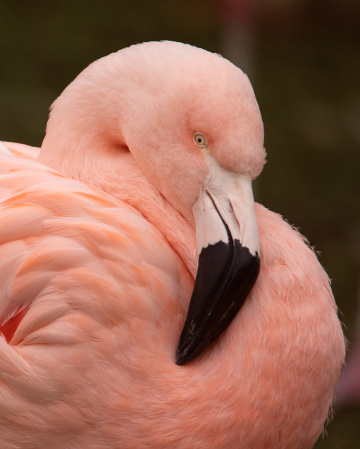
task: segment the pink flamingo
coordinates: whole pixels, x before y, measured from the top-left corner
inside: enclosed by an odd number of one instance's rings
[[[265,157],[261,116],[248,78],[227,60],[203,50],[179,43],[155,42],[130,47],[93,63],[74,80],[54,103],[38,160],[36,149],[9,143],[0,152],[0,313],[4,338],[0,338],[0,439],[2,448],[268,448],[311,448],[322,431],[345,355],[344,338],[327,276],[303,238],[278,215],[253,202],[251,180],[261,173]]]

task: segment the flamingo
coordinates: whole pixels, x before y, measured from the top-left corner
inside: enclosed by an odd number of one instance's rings
[[[248,77],[223,57],[188,45],[172,42],[153,42],[132,46],[92,63],[64,91],[53,105],[41,149],[5,142],[0,149],[0,314],[3,336],[0,340],[0,445],[2,449],[27,448],[165,448],[310,449],[323,430],[345,355],[344,337],[327,276],[303,237],[277,214],[254,202],[250,182],[260,174],[265,161],[262,119]]]

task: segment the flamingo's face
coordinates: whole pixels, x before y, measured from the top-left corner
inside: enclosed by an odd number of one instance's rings
[[[190,221],[195,222],[199,263],[195,285],[185,326],[180,339],[177,354],[177,363],[181,364],[194,359],[226,328],[241,307],[258,276],[260,248],[251,182],[261,171],[264,164],[263,127],[260,114],[250,82],[242,72],[226,60],[206,52],[188,47],[188,57],[186,62],[170,53],[165,44],[157,44],[162,51],[157,54],[156,62],[163,70],[148,66],[146,57],[143,84],[149,83],[149,89],[141,89],[142,97],[134,108],[136,118],[122,131],[130,150],[147,176],[162,194]]]
[[[69,167],[65,174],[71,173],[74,166],[91,170],[95,156],[102,164],[102,177],[106,176],[115,184],[123,162],[117,149],[128,149],[151,184],[196,230],[196,243],[199,260],[197,276],[188,315],[178,348],[178,363],[192,360],[204,350],[226,327],[238,311],[255,282],[259,271],[259,241],[251,182],[261,171],[265,160],[265,151],[263,147],[263,127],[260,112],[249,80],[238,68],[219,56],[191,46],[170,42],[155,42],[130,47],[95,63],[83,72],[56,102],[49,121],[45,142],[45,153],[39,160],[57,168],[61,165]],[[46,153],[54,145],[61,148],[66,157],[59,154],[55,165]],[[115,148],[104,164],[104,155],[95,155],[97,149],[104,152],[111,145]],[[92,170],[91,175],[75,174],[81,179],[88,180],[99,176],[100,169]],[[63,137],[59,129],[72,130],[72,140]],[[80,158],[77,165],[72,163],[72,157],[77,154]],[[73,103],[80,104],[81,108],[73,109]],[[66,126],[61,122],[65,116],[67,121]]]
[[[174,207],[180,211],[189,221],[193,222],[192,209],[198,198],[201,187],[209,173],[209,167],[202,150],[205,146],[218,165],[232,173],[242,175],[255,179],[260,173],[265,162],[264,138],[263,125],[258,105],[251,85],[246,75],[227,60],[219,56],[191,46],[181,44],[163,42],[138,45],[125,50],[132,63],[127,70],[137,72],[128,83],[129,97],[127,101],[125,117],[121,116],[120,123],[121,133],[127,146],[148,178]],[[204,140],[199,143],[197,137]]]

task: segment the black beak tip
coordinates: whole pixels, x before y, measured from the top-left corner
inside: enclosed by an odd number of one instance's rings
[[[176,353],[176,364],[180,366],[185,364],[188,360],[188,349],[184,344],[183,340],[180,336],[180,342],[179,340],[178,347]]]
[[[193,361],[204,352],[207,348],[227,327],[240,309],[257,278],[260,268],[260,260],[258,254],[252,255],[247,247],[243,247],[237,239],[232,245],[220,241],[203,249],[200,254],[198,271],[186,321],[179,341],[176,353],[176,364],[180,366]]]
[[[186,363],[183,358],[180,354],[176,353],[176,365],[180,366]]]
[[[176,355],[176,365],[181,366],[195,359],[196,357],[197,356],[193,357],[189,354],[187,348],[184,349],[186,350],[181,351],[177,350]]]
[[[188,363],[194,360],[202,354],[208,347],[211,344],[212,340],[208,341],[206,338],[200,342],[196,341],[193,336],[189,337],[189,333],[185,332],[181,336],[178,345],[176,353],[176,364],[180,366]]]

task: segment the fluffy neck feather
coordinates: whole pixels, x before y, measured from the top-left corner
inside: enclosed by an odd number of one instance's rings
[[[80,180],[104,191],[134,207],[150,222],[156,227],[180,256],[194,277],[197,269],[197,264],[194,223],[191,217],[184,217],[170,202],[165,199],[147,178],[131,153],[122,134],[122,129],[130,126],[132,117],[123,113],[132,109],[128,106],[134,99],[126,68],[115,53],[90,66],[81,73],[73,83],[69,85],[55,102],[47,126],[47,132],[42,145],[38,161],[54,168],[64,175]]]

